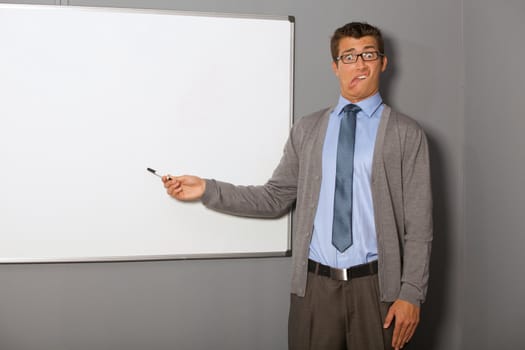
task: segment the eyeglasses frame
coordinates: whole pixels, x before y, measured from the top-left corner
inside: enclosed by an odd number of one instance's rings
[[[337,62],[341,61],[344,64],[352,64],[357,63],[357,62],[360,56],[363,62],[371,62],[377,60],[381,57],[384,57],[385,55],[377,50],[373,50],[375,51],[364,51],[358,54],[347,53],[339,55],[336,59]],[[356,57],[355,61],[349,62],[345,62],[342,58],[342,57],[347,55],[353,55]],[[373,53],[377,54],[377,57],[373,59],[369,60],[367,60],[363,58],[363,54],[367,54],[368,53]]]

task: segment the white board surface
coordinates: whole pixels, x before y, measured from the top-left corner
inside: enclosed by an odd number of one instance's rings
[[[264,184],[278,163],[290,128],[292,111],[293,22],[288,19],[255,18],[161,11],[19,5],[0,5],[0,262],[92,261],[266,255],[285,255],[290,249],[289,216],[274,220],[233,217],[208,210],[200,203],[180,203],[167,196],[159,179],[145,170],[150,167],[174,174],[192,174],[240,184]]]

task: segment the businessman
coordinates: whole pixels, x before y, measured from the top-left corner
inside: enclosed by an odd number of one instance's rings
[[[425,134],[414,120],[393,110],[384,103],[379,92],[380,74],[386,70],[388,62],[380,29],[366,23],[351,22],[335,30],[331,40],[332,69],[339,82],[340,94],[337,104],[302,118],[293,125],[280,162],[266,184],[258,186],[239,186],[211,179],[204,179],[194,176],[178,176],[162,177],[169,196],[184,201],[200,200],[208,208],[235,215],[259,217],[280,217],[295,206],[293,232],[293,267],[289,321],[289,348],[321,350],[340,349],[401,349],[410,341],[419,322],[421,304],[424,300],[427,289],[432,236],[432,206],[428,147]]]

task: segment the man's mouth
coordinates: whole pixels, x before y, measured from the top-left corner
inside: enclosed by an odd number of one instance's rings
[[[365,80],[368,76],[364,74],[360,75],[359,75],[353,78],[351,82],[351,86],[352,85],[358,84],[361,81]]]

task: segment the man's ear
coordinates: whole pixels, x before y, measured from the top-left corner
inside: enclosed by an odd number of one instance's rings
[[[382,59],[382,65],[381,72],[384,72],[386,70],[388,63],[388,61],[387,56],[383,56]]]
[[[332,70],[336,76],[337,77],[339,77],[338,66],[338,62],[334,61],[332,61]]]

